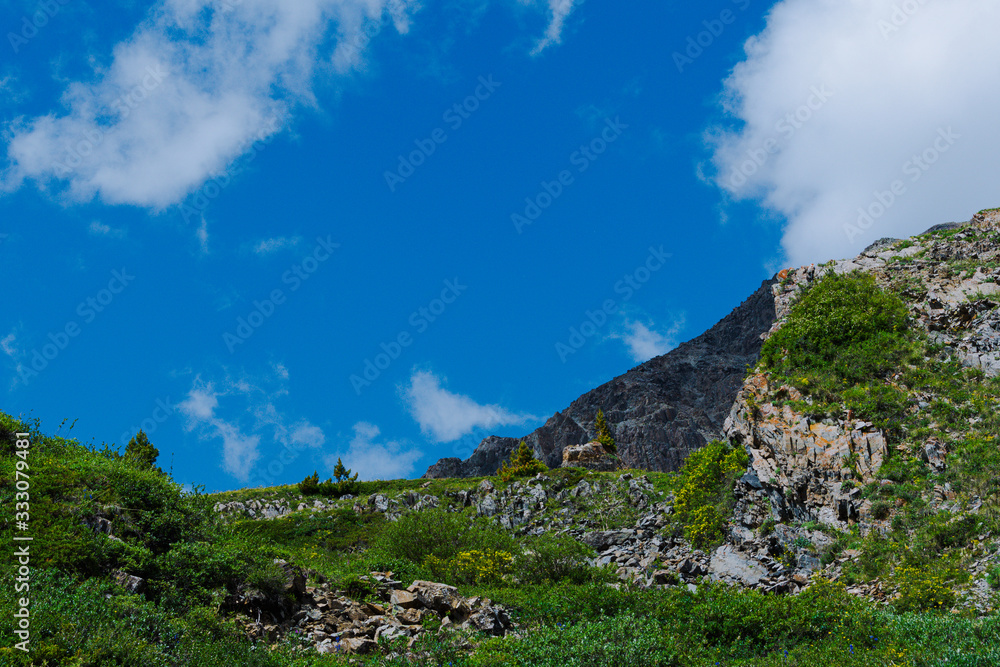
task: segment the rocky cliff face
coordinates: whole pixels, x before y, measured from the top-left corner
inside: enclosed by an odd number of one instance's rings
[[[852,523],[859,523],[862,533],[885,529],[885,524],[869,514],[872,503],[861,499],[859,486],[878,480],[878,470],[891,453],[886,437],[869,423],[845,417],[816,422],[780,403],[804,398],[794,388],[769,386],[767,376],[753,373],[744,382],[725,424],[725,438],[746,448],[750,456],[749,470],[736,487],[737,503],[731,537],[737,544],[768,520],[780,522],[819,522],[842,530]],[[915,323],[963,365],[978,370],[986,377],[1000,376],[1000,249],[997,245],[1000,210],[978,213],[969,223],[940,225],[908,240],[880,239],[854,259],[834,261],[781,272],[773,287],[777,319],[768,335],[780,328],[798,294],[826,273],[871,273],[882,288],[901,294]],[[929,436],[925,441],[911,443],[934,473],[944,472],[949,444]],[[930,414],[928,407],[941,396],[913,391],[909,398],[913,414]],[[956,496],[946,484],[935,486],[931,506],[942,505]],[[947,436],[958,440],[963,434],[948,432]],[[908,444],[897,444],[896,449],[907,450]]]
[[[593,420],[598,409],[602,409],[612,430],[623,464],[629,467],[660,471],[676,470],[691,451],[722,435],[724,422],[742,384],[748,366],[757,362],[761,344],[760,336],[776,321],[772,281],[765,281],[754,294],[708,331],[668,353],[643,364],[578,398],[566,409],[554,415],[542,426],[523,438],[539,458],[552,468],[561,466],[563,448],[588,442],[595,437]],[[469,459],[445,458],[430,467],[424,478],[469,477],[493,474],[510,455],[521,439],[492,436],[484,439]]]

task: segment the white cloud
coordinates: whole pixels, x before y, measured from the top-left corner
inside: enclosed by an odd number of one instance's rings
[[[88,230],[91,235],[98,236],[103,236],[113,238],[123,238],[125,235],[125,230],[117,228],[113,228],[106,224],[96,220],[94,220],[89,225]]]
[[[97,196],[109,204],[132,204],[159,209],[180,201],[213,174],[221,173],[255,141],[278,133],[295,107],[315,104],[311,88],[324,52],[336,48],[343,68],[360,64],[365,50],[355,45],[344,54],[344,41],[388,13],[397,28],[405,31],[414,0],[299,0],[294,2],[187,0],[162,0],[130,37],[114,46],[111,64],[89,81],[70,82],[63,95],[64,111],[16,121],[6,129],[11,136],[7,149],[10,166],[4,178],[6,189],[16,189],[25,179],[66,184],[69,199],[84,202]]]
[[[202,437],[212,439],[221,437],[223,444],[223,469],[241,481],[248,480],[254,465],[260,457],[259,447],[260,437],[255,435],[245,435],[240,429],[239,425],[217,417],[215,413],[219,405],[218,394],[211,384],[201,384],[197,378],[186,399],[177,405],[180,412],[188,418],[187,431],[199,427]]]
[[[782,0],[771,9],[764,32],[746,42],[746,57],[725,82],[725,106],[738,130],[710,130],[708,140],[713,149],[714,181],[735,199],[754,199],[788,219],[782,246],[794,265],[854,255],[879,237],[912,235],[940,222],[966,219],[978,209],[996,204],[996,146],[1000,140],[1000,127],[995,120],[1000,101],[1000,43],[994,38],[1000,26],[1000,6],[992,0],[955,0],[941,4],[924,1],[817,2],[813,0]],[[871,224],[858,210],[870,209]],[[898,181],[898,194],[891,193],[893,181]]]
[[[422,453],[405,443],[396,441],[376,442],[381,430],[376,425],[365,422],[358,422],[353,426],[354,434],[346,453],[338,453],[326,457],[325,462],[331,473],[339,457],[347,468],[358,474],[360,479],[366,480],[406,478],[413,474],[416,462],[422,457]]]
[[[278,237],[260,240],[253,248],[253,252],[260,256],[264,256],[272,254],[281,250],[295,247],[302,241],[301,237]]]
[[[409,31],[412,14],[420,8],[420,0],[297,0],[288,3],[269,0],[161,0],[129,37],[114,46],[109,65],[83,80],[69,83],[63,94],[59,111],[15,120],[2,129],[7,137],[7,166],[0,174],[0,191],[14,191],[29,180],[74,202],[87,202],[97,197],[107,204],[131,204],[159,210],[182,201],[210,178],[223,175],[236,159],[249,152],[254,141],[266,141],[284,129],[296,109],[319,106],[313,91],[317,81],[363,69],[368,44],[390,23],[400,35]],[[534,53],[559,42],[565,21],[576,0],[548,0],[550,22]]]
[[[562,31],[566,19],[573,10],[577,0],[548,0],[549,11],[551,16],[550,21],[543,38],[539,40],[535,47],[531,50],[531,55],[539,55],[544,49],[553,44],[560,44]]]
[[[624,333],[614,335],[611,337],[621,339],[627,346],[631,358],[635,361],[641,363],[660,355],[665,354],[676,347],[678,343],[677,337],[686,322],[683,316],[674,321],[665,333],[661,333],[651,328],[641,321],[626,321]]]
[[[187,431],[197,430],[199,438],[206,440],[222,440],[222,466],[229,473],[243,482],[248,481],[264,453],[261,446],[263,435],[268,432],[271,441],[292,453],[292,460],[303,447],[319,448],[324,444],[326,439],[322,429],[305,419],[292,422],[275,405],[276,399],[289,393],[284,383],[289,377],[282,364],[277,364],[272,377],[254,378],[226,376],[224,380],[218,383],[202,381],[200,377],[195,378],[185,400],[176,407],[187,419]],[[220,415],[220,397],[228,399],[227,410],[232,410],[235,401],[237,418],[228,419]],[[283,461],[280,454],[276,460]]]
[[[304,421],[294,426],[290,436],[290,441],[294,444],[300,444],[315,448],[320,447],[325,443],[325,435],[320,427],[316,426]]]
[[[214,416],[214,412],[218,405],[217,395],[210,384],[192,387],[188,394],[187,399],[182,402],[177,406],[180,411],[192,419],[200,421],[210,421]]]
[[[411,375],[409,386],[405,388],[404,397],[411,414],[420,426],[422,432],[440,442],[454,441],[478,428],[490,428],[498,426],[521,424],[538,419],[531,415],[513,413],[498,405],[480,405],[469,397],[450,392],[441,386],[442,379],[427,371],[414,371]]]

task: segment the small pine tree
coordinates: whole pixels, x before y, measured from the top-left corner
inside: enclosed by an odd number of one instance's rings
[[[316,470],[312,475],[307,477],[298,484],[298,488],[303,495],[320,495],[338,497],[349,494],[356,494],[358,489],[358,473],[353,474],[344,465],[339,457],[333,471],[336,481],[330,477],[324,482],[320,482]]]
[[[595,429],[597,433],[597,439],[603,446],[606,451],[610,454],[616,454],[617,448],[609,427],[607,424],[603,411],[599,409],[595,417]]]
[[[517,448],[513,453],[509,462],[505,462],[497,473],[498,476],[505,481],[510,481],[516,477],[521,477],[532,476],[538,473],[547,471],[548,467],[541,461],[535,458],[534,453],[531,448],[527,446],[526,442],[522,440]]]
[[[318,474],[315,470],[311,476],[306,476],[298,485],[300,492],[304,495],[314,495],[319,493],[319,483]]]
[[[160,470],[158,468],[154,468],[154,464],[160,452],[149,441],[143,430],[140,430],[129,442],[126,447],[124,458],[130,461],[141,468]]]
[[[356,493],[358,473],[351,474],[352,471],[344,466],[339,456],[333,472],[336,481],[333,485],[333,495],[340,497],[344,495]]]

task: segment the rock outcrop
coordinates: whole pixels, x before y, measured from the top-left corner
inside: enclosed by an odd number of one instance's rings
[[[379,640],[396,641],[405,648],[413,648],[418,639],[426,630],[423,624],[432,619],[441,625],[483,632],[500,637],[514,628],[505,610],[487,598],[460,596],[455,587],[435,582],[415,581],[405,589],[400,588],[401,582],[392,579],[392,573],[373,572],[359,579],[368,584],[380,601],[360,601],[334,589],[324,582],[315,587],[302,585],[295,608],[287,608],[277,617],[267,609],[256,608],[251,601],[239,607],[242,628],[250,639],[275,642],[289,635],[301,637],[303,647],[309,646],[321,654],[367,654],[379,650]]]
[[[597,441],[592,441],[585,444],[566,447],[563,452],[561,467],[580,467],[600,471],[609,471],[617,469],[618,463],[616,459],[610,456],[602,444]]]
[[[566,409],[554,415],[542,426],[523,438],[488,437],[483,440],[469,459],[445,458],[431,466],[424,477],[429,478],[485,476],[495,473],[522,439],[532,448],[536,456],[552,469],[561,465],[563,451],[568,447],[586,443],[595,437],[594,418],[599,408],[603,410],[613,433],[623,467],[662,471],[677,470],[689,453],[722,436],[724,421],[741,386],[747,366],[757,362],[762,336],[775,322],[774,298],[771,287],[773,281],[765,281],[757,291],[712,328],[668,353],[650,360],[578,398]]]
[[[755,374],[748,378],[735,403],[725,425],[726,436],[732,443],[745,447],[750,456],[750,465],[747,473],[737,485],[736,494],[738,501],[734,517],[737,524],[748,529],[758,528],[767,520],[782,522],[804,522],[817,521],[838,528],[846,528],[849,522],[857,522],[870,503],[861,504],[859,484],[870,483],[888,455],[888,445],[883,434],[869,422],[848,420],[827,423],[815,422],[785,406],[779,408],[769,401],[772,395],[779,394],[793,400],[802,400],[802,396],[792,387],[783,387],[773,392],[763,375]]]

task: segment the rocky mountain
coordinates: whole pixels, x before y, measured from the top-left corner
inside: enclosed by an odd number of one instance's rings
[[[765,282],[749,298],[709,330],[666,354],[650,360],[579,397],[566,409],[553,415],[544,425],[522,438],[490,436],[483,441],[466,461],[455,458],[442,459],[428,469],[425,478],[473,477],[494,474],[523,438],[533,449],[536,456],[550,467],[559,467],[565,447],[586,443],[596,435],[593,422],[597,410],[603,410],[613,433],[623,464],[628,467],[659,471],[677,471],[688,453],[723,435],[723,424],[740,388],[748,366],[757,362],[762,336],[775,322],[775,307],[772,289],[773,279]]]

